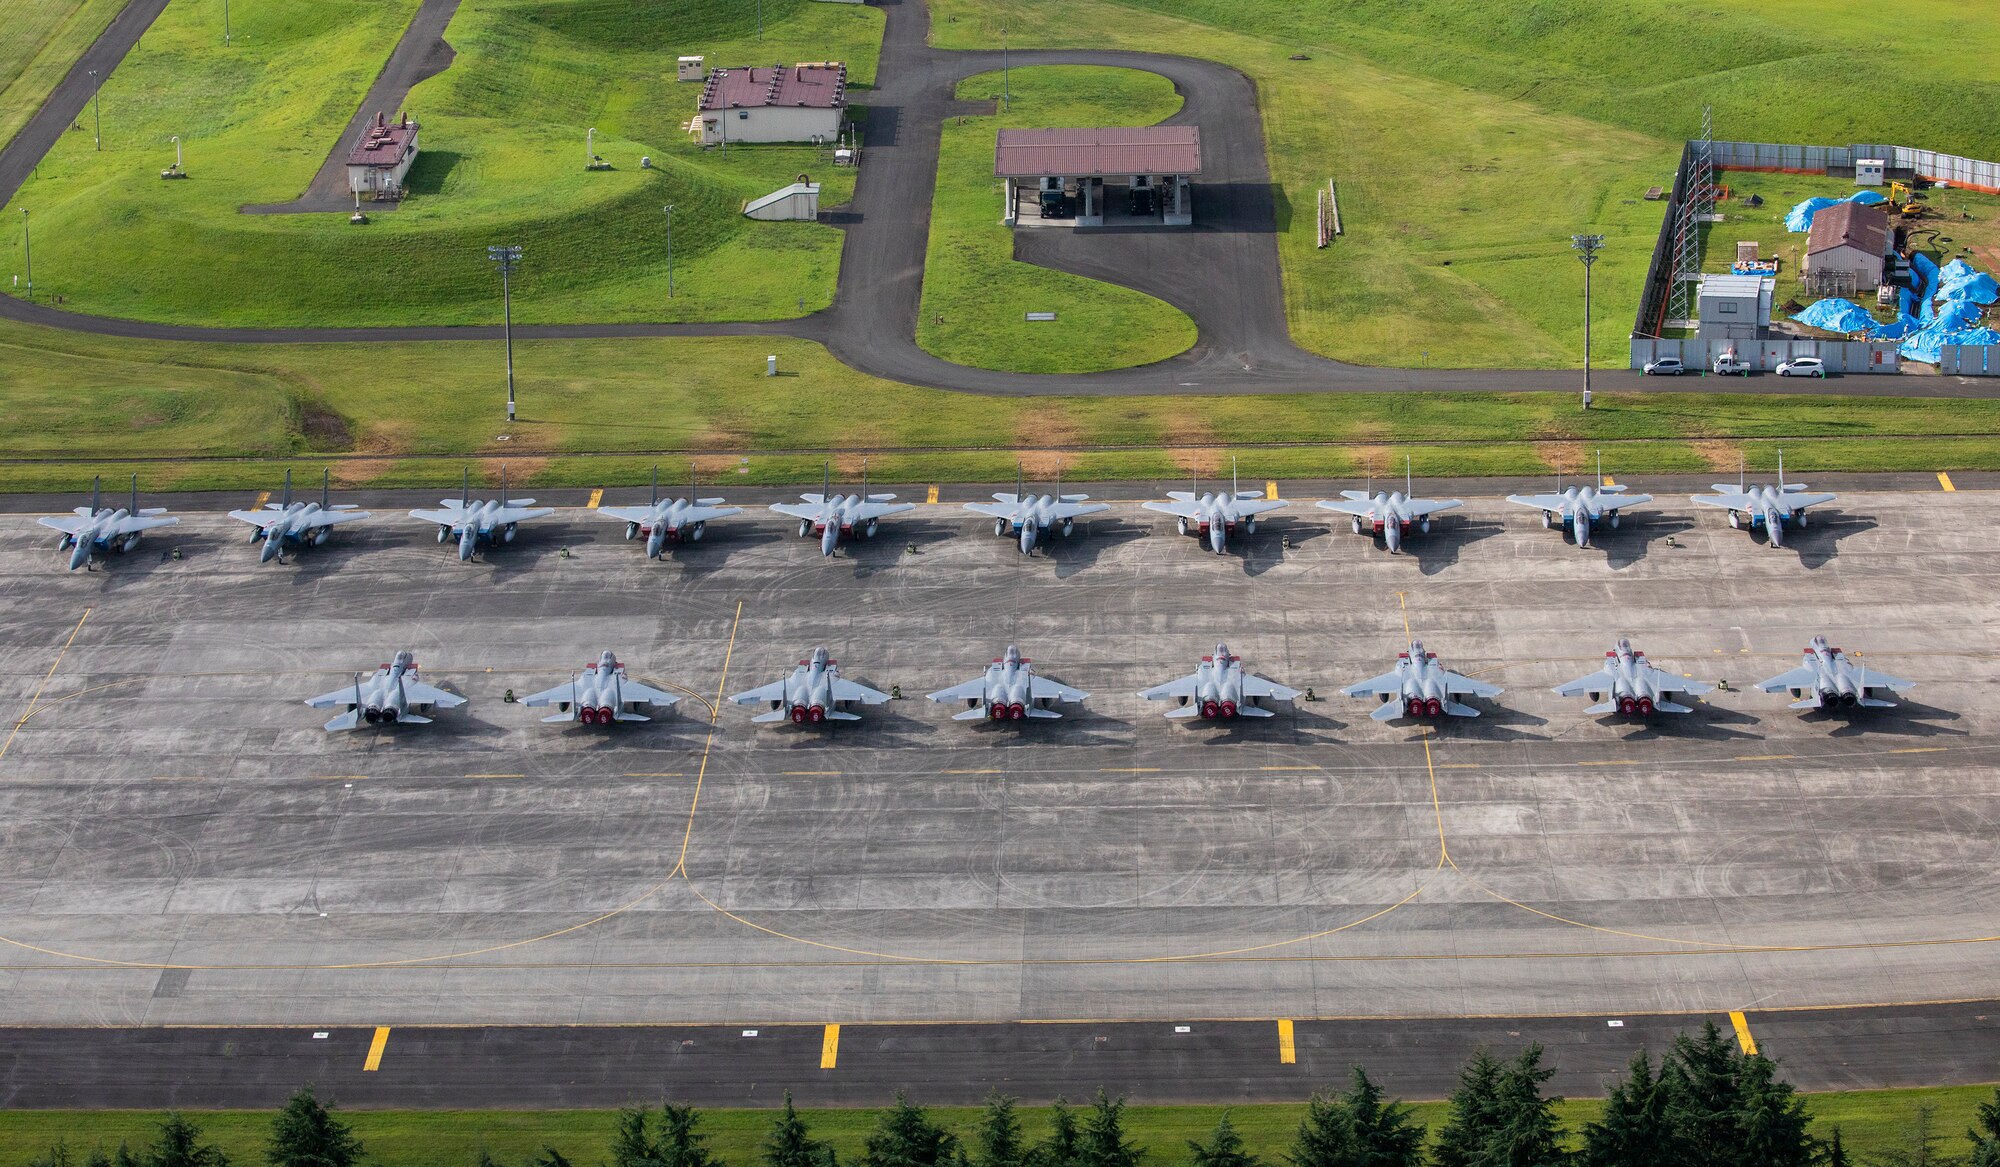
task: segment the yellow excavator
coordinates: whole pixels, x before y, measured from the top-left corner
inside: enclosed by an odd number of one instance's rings
[[[1905,219],[1915,219],[1922,216],[1926,209],[1910,186],[1903,183],[1892,181],[1889,185],[1889,206],[1894,213]]]

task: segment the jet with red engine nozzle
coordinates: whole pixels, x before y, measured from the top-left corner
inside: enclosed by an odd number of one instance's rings
[[[1803,651],[1803,662],[1800,667],[1757,683],[1755,688],[1766,693],[1788,690],[1795,699],[1789,707],[1795,710],[1847,708],[1894,708],[1897,702],[1886,699],[1914,687],[1914,682],[1869,669],[1846,655],[1842,649],[1832,646],[1824,635],[1815,635]]]
[[[614,652],[606,650],[571,681],[520,699],[528,707],[556,706],[557,713],[541,719],[546,723],[579,721],[587,725],[609,725],[619,722],[644,722],[652,719],[635,711],[635,706],[644,705],[665,709],[678,701],[679,696],[644,685],[629,678],[625,666],[618,661]]]
[[[1753,530],[1764,529],[1771,547],[1783,547],[1787,525],[1808,526],[1807,507],[1835,500],[1834,493],[1809,493],[1805,484],[1784,482],[1782,453],[1780,449],[1776,485],[1747,485],[1740,470],[1739,484],[1713,483],[1716,494],[1689,496],[1694,504],[1727,510],[1731,529],[1742,529],[1746,524]]]
[[[1642,651],[1635,649],[1628,638],[1620,638],[1605,656],[1605,665],[1598,671],[1553,688],[1555,694],[1566,697],[1587,696],[1594,704],[1584,711],[1588,714],[1613,714],[1647,717],[1656,712],[1681,714],[1692,712],[1692,707],[1676,699],[1712,692],[1716,686],[1672,674],[1653,666]]]
[[[1175,516],[1179,534],[1197,538],[1216,554],[1222,554],[1226,549],[1229,537],[1240,529],[1246,535],[1255,535],[1258,515],[1290,505],[1286,499],[1269,497],[1263,492],[1241,490],[1232,466],[1232,488],[1227,492],[1201,492],[1196,474],[1191,491],[1168,491],[1168,501],[1148,501],[1141,504],[1146,509]]]
[[[801,660],[789,676],[765,686],[731,696],[728,700],[739,705],[770,704],[770,711],[753,718],[754,723],[820,724],[831,721],[859,721],[859,715],[847,710],[848,705],[879,705],[891,700],[889,695],[845,679],[841,675],[837,661],[830,659],[827,648],[814,648],[810,657]]]
[[[1023,471],[1017,468],[1017,490],[1012,494],[996,492],[992,503],[966,503],[966,509],[994,517],[996,537],[1016,533],[1021,554],[1028,555],[1053,532],[1066,537],[1072,533],[1076,517],[1109,510],[1108,504],[1087,502],[1089,495],[1062,493],[1059,473],[1055,484],[1056,494],[1032,496],[1025,491]]]
[[[370,518],[370,514],[354,504],[330,504],[330,470],[323,471],[322,498],[317,501],[294,501],[292,497],[292,478],[289,468],[285,473],[283,491],[280,502],[266,503],[262,510],[231,510],[228,516],[252,525],[251,542],[261,541],[260,563],[277,559],[282,563],[285,549],[324,545],[334,525]]]
[[[414,655],[407,650],[398,652],[390,663],[383,664],[369,677],[356,674],[352,686],[307,699],[304,703],[315,708],[344,707],[345,711],[325,724],[325,729],[330,732],[354,729],[364,722],[371,725],[430,724],[432,710],[453,708],[465,704],[466,699],[421,681]]]
[[[1054,719],[1062,717],[1053,707],[1057,702],[1083,702],[1088,694],[1036,675],[1032,661],[1022,656],[1017,646],[1009,645],[1002,657],[994,659],[983,675],[960,685],[928,694],[928,700],[943,704],[964,700],[969,708],[953,717],[957,721],[1018,721],[1030,719]]]
[[[512,543],[520,522],[554,514],[553,508],[533,508],[533,498],[511,500],[507,498],[505,471],[503,466],[498,499],[476,500],[470,498],[469,469],[464,472],[461,500],[443,499],[440,509],[416,509],[409,512],[412,517],[438,525],[438,543],[457,540],[459,560],[468,562],[481,544]]]
[[[830,488],[830,468],[823,468],[823,491],[816,494],[802,494],[800,504],[773,504],[770,510],[799,519],[799,534],[801,538],[817,533],[820,537],[822,556],[834,556],[841,537],[870,538],[877,534],[879,520],[885,516],[912,510],[915,504],[893,502],[895,494],[868,493],[865,462],[860,493],[853,495],[833,494]]]
[[[1340,500],[1318,500],[1317,507],[1351,516],[1351,527],[1354,533],[1380,537],[1389,553],[1398,553],[1412,526],[1426,535],[1432,528],[1432,514],[1462,506],[1464,501],[1457,499],[1428,499],[1414,496],[1410,461],[1406,458],[1406,491],[1379,492],[1372,489],[1342,491]]]
[[[1434,718],[1441,716],[1478,717],[1481,711],[1456,699],[1460,697],[1492,698],[1504,691],[1500,687],[1450,671],[1437,662],[1436,654],[1427,651],[1421,641],[1412,641],[1406,651],[1399,653],[1394,671],[1346,687],[1343,691],[1349,697],[1379,696],[1382,704],[1370,714],[1372,720],[1387,721],[1401,717]]]
[[[1203,657],[1197,669],[1189,675],[1142,691],[1139,696],[1150,701],[1177,700],[1180,707],[1168,711],[1165,716],[1171,719],[1231,720],[1240,717],[1268,718],[1276,714],[1261,703],[1267,700],[1292,701],[1301,696],[1301,692],[1245,671],[1239,656],[1232,654],[1225,643],[1218,643],[1212,653]]]
[[[724,498],[695,498],[694,471],[690,467],[690,495],[685,498],[661,499],[658,484],[658,467],[654,466],[650,502],[645,507],[598,507],[597,514],[626,522],[625,538],[630,541],[645,535],[647,558],[659,559],[669,543],[684,545],[704,538],[707,521],[741,513],[741,508],[724,506]]]
[[[44,517],[37,520],[40,525],[62,532],[61,549],[69,551],[68,565],[70,570],[88,566],[100,552],[124,553],[137,548],[143,531],[179,523],[178,517],[166,517],[165,508],[142,508],[138,505],[137,474],[132,476],[130,507],[106,507],[102,506],[101,479],[94,478],[91,504],[87,507],[76,507],[72,515]]]

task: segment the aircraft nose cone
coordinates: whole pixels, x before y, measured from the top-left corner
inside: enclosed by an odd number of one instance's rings
[[[69,560],[69,569],[73,571],[85,565],[89,561],[90,544],[86,538],[79,537],[76,543]]]
[[[838,527],[829,521],[823,534],[821,542],[821,549],[823,556],[831,557],[834,553],[839,535]]]
[[[1385,545],[1391,553],[1399,552],[1402,540],[1400,525],[1393,520],[1385,524],[1384,529]]]

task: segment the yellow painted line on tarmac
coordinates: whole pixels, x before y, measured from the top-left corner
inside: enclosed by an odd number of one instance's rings
[[[836,1068],[839,1042],[840,1026],[837,1022],[825,1025],[820,1061],[820,1069],[829,1070]]]
[[[1946,752],[1946,747],[1913,747],[1894,749],[1886,751],[1891,754],[1916,754],[1938,752]]]
[[[267,490],[259,492],[254,501],[252,509],[262,508],[270,500],[270,492]]]
[[[933,484],[928,487],[926,502],[929,504],[937,504],[939,500],[939,487]]]
[[[1797,756],[1790,754],[1781,755],[1759,755],[1739,756],[1734,760],[1747,761],[1763,761],[1788,760]]]
[[[604,492],[602,488],[597,488],[592,491],[586,504],[586,509],[594,509],[599,506]]]
[[[1938,472],[1937,476],[1941,489],[1946,492],[1955,492],[1956,488],[1949,476],[1947,472]]]
[[[1602,479],[1602,487],[1612,487],[1617,485],[1612,475],[1604,475]]]
[[[363,1068],[365,1072],[378,1071],[391,1030],[389,1026],[380,1026],[375,1029],[369,1050]]]
[[[1439,763],[1433,768],[1440,769],[1472,769],[1479,768],[1479,764],[1469,763]]]
[[[1756,1043],[1752,1035],[1743,1012],[1739,1011],[1731,1011],[1729,1017],[1743,1052],[1748,1055],[1756,1055],[1758,1051]]]
[[[1099,773],[1129,774],[1148,773],[1160,773],[1160,768],[1100,768]]]
[[[1265,496],[1266,500],[1275,500],[1279,497],[1278,490],[1278,483],[1274,480],[1267,480]]]
[[[1280,1064],[1292,1065],[1296,1063],[1294,1023],[1291,1019],[1279,1019],[1277,1023]]]

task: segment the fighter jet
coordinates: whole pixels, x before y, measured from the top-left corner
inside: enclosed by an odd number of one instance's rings
[[[1145,509],[1176,516],[1178,533],[1200,539],[1216,554],[1224,552],[1229,537],[1240,525],[1246,535],[1255,535],[1257,515],[1287,506],[1287,500],[1266,497],[1262,492],[1240,490],[1233,470],[1230,492],[1205,493],[1200,491],[1197,474],[1191,492],[1168,491],[1170,502],[1149,501],[1142,504]]]
[[[647,537],[646,552],[649,559],[660,559],[667,542],[686,543],[700,540],[704,536],[706,523],[711,520],[741,513],[741,508],[723,506],[724,499],[694,497],[694,473],[690,469],[690,497],[661,500],[658,487],[658,469],[654,466],[651,499],[646,507],[599,507],[596,513],[627,522],[625,538],[631,541],[643,534]]]
[[[1436,654],[1426,651],[1421,641],[1412,641],[1407,651],[1399,653],[1394,671],[1349,686],[1342,692],[1351,697],[1378,696],[1382,704],[1370,714],[1373,720],[1388,721],[1402,716],[1434,718],[1440,716],[1477,717],[1481,711],[1454,699],[1463,696],[1491,698],[1504,691],[1499,687],[1452,672],[1437,663]]]
[[[1083,702],[1088,694],[1037,676],[1031,661],[1021,656],[1018,647],[1009,644],[1003,657],[995,659],[982,676],[953,687],[928,694],[928,699],[941,704],[964,700],[968,710],[953,716],[955,721],[1049,719],[1062,717],[1052,706],[1058,702]]]
[[[353,729],[364,721],[370,724],[429,724],[433,719],[427,715],[437,708],[453,708],[465,704],[465,699],[423,682],[419,678],[417,665],[411,652],[399,651],[391,663],[382,665],[367,679],[357,673],[352,686],[308,699],[305,703],[314,708],[344,707],[346,711],[326,723],[325,729],[330,732]]]
[[[1594,483],[1564,488],[1558,473],[1555,493],[1506,496],[1509,502],[1541,510],[1544,529],[1560,526],[1572,536],[1578,549],[1589,547],[1594,522],[1605,519],[1613,529],[1620,524],[1620,509],[1650,502],[1653,496],[1642,494],[1628,494],[1625,485],[1595,485],[1603,482],[1600,457],[1597,476]]]
[[[1647,717],[1655,712],[1692,713],[1691,707],[1674,699],[1681,696],[1694,696],[1712,691],[1716,686],[1681,677],[1652,666],[1643,652],[1633,648],[1628,638],[1619,638],[1611,651],[1605,652],[1606,664],[1596,672],[1555,687],[1552,692],[1560,696],[1571,697],[1587,695],[1594,704],[1584,711],[1588,714],[1611,714]]]
[[[532,508],[533,499],[508,500],[506,492],[505,471],[503,467],[499,499],[474,501],[470,498],[468,469],[465,473],[460,500],[443,499],[440,509],[417,509],[410,512],[411,517],[438,524],[438,543],[456,539],[458,543],[458,559],[468,562],[482,543],[507,543],[514,540],[518,522],[554,514],[553,508]]]
[[[71,551],[68,564],[70,570],[87,566],[99,552],[127,552],[139,546],[142,531],[179,523],[176,517],[164,517],[166,508],[139,508],[135,473],[132,478],[130,507],[103,507],[101,492],[101,479],[94,478],[90,507],[75,507],[74,517],[42,517],[39,524],[63,532],[60,548]]]
[[[1168,711],[1165,716],[1172,719],[1228,720],[1238,717],[1272,717],[1274,712],[1260,704],[1265,700],[1292,701],[1302,694],[1298,691],[1244,671],[1239,656],[1231,654],[1226,644],[1218,643],[1212,654],[1203,657],[1193,674],[1142,691],[1139,696],[1148,700],[1178,700],[1179,707]]]
[[[1058,475],[1055,495],[1030,496],[1025,492],[1023,472],[1017,470],[1017,490],[1012,495],[996,491],[993,503],[966,503],[966,509],[995,517],[995,536],[1006,536],[1011,530],[1017,534],[1021,553],[1026,555],[1053,530],[1066,537],[1072,533],[1075,518],[1109,509],[1108,504],[1087,502],[1088,496],[1083,494],[1063,494]]]
[[[580,721],[587,725],[608,725],[618,722],[644,722],[652,719],[633,710],[643,704],[665,709],[678,701],[680,697],[632,681],[612,651],[606,650],[571,681],[523,698],[521,703],[530,707],[556,706],[558,713],[541,719],[546,723]]]
[[[771,710],[752,719],[755,723],[774,723],[788,720],[795,724],[818,724],[828,721],[858,721],[860,716],[843,708],[848,704],[879,705],[891,699],[888,695],[842,678],[836,661],[830,659],[826,648],[818,647],[808,659],[801,660],[789,676],[765,686],[732,696],[730,700],[738,705],[770,704]]]
[[[1740,479],[1738,484],[1712,484],[1716,494],[1691,496],[1691,501],[1699,505],[1727,509],[1730,528],[1739,530],[1747,520],[1751,529],[1764,528],[1772,547],[1782,547],[1786,523],[1795,522],[1801,529],[1807,525],[1806,507],[1836,499],[1834,493],[1806,493],[1805,483],[1785,483],[1781,450],[1778,455],[1778,485],[1745,485]]]
[[[231,517],[252,525],[251,542],[262,541],[260,563],[282,558],[288,545],[299,547],[324,545],[334,525],[369,518],[370,514],[351,504],[330,505],[330,470],[323,472],[322,498],[318,501],[293,502],[291,471],[286,470],[281,502],[266,503],[263,510],[240,510],[228,512]]]
[[[832,557],[842,535],[864,538],[874,537],[880,517],[914,509],[914,504],[894,503],[895,494],[870,494],[867,490],[866,468],[864,464],[861,493],[854,495],[837,495],[830,492],[830,470],[823,470],[823,491],[817,494],[801,494],[802,504],[773,504],[771,510],[800,519],[799,533],[802,538],[813,533],[819,533],[822,555]]]
[[[1402,492],[1343,491],[1339,500],[1318,500],[1318,507],[1352,516],[1352,529],[1354,533],[1381,537],[1389,553],[1399,552],[1405,537],[1413,525],[1423,534],[1431,530],[1430,515],[1464,505],[1460,499],[1430,499],[1415,497],[1409,463],[1406,458],[1406,489]]]
[[[1755,688],[1766,693],[1787,689],[1795,699],[1789,707],[1795,710],[1822,708],[1893,708],[1897,702],[1885,699],[1914,687],[1914,682],[1867,669],[1851,660],[1840,648],[1832,647],[1823,635],[1815,635],[1803,652],[1803,664],[1797,668],[1757,683]]]

